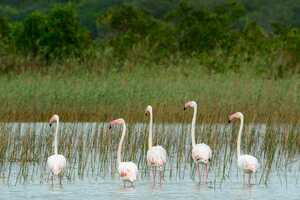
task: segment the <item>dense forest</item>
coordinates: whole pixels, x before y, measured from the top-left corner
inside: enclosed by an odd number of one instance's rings
[[[71,62],[83,66],[87,66],[88,70],[99,71],[112,68],[119,70],[128,68],[128,62],[137,65],[152,63],[165,63],[171,65],[191,59],[196,60],[211,73],[221,73],[227,71],[242,72],[245,63],[253,63],[252,71],[259,75],[278,78],[300,72],[300,0],[288,0],[284,1],[274,0],[215,0],[211,1],[183,0],[158,0],[154,1],[142,0],[110,0],[106,1],[92,0],[55,1],[33,0],[0,0],[0,69],[2,73],[19,72],[26,70],[44,70],[55,64],[66,66]]]

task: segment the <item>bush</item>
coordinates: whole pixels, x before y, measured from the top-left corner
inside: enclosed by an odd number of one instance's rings
[[[47,25],[47,33],[43,35],[43,42],[45,43],[44,54],[48,58],[60,59],[66,56],[80,56],[84,49],[89,45],[90,39],[89,33],[84,29],[80,26],[79,19],[73,7],[69,5],[63,6],[56,6],[52,8],[48,16]]]
[[[145,38],[148,34],[154,27],[156,25],[156,21],[149,15],[143,11],[129,5],[120,5],[122,6],[113,7],[109,9],[102,15],[98,19],[98,27],[104,32],[104,36],[109,42],[112,46],[116,48],[119,52],[123,52],[127,49],[133,47],[137,43]]]
[[[43,42],[44,37],[47,33],[47,17],[44,15],[38,12],[34,12],[27,16],[23,21],[20,33],[17,37],[17,41],[16,43],[25,53],[29,53],[33,55],[33,56],[37,56],[43,49],[45,45]]]
[[[88,32],[81,27],[79,23],[79,20],[73,7],[68,5],[64,6],[56,6],[51,9],[49,15],[44,15],[38,12],[34,12],[27,16],[23,22],[21,27],[20,34],[16,33],[17,37],[16,43],[26,54],[30,54],[34,56],[34,57],[40,55],[48,60],[60,59],[71,56],[80,56],[85,48],[89,45],[90,39]]]
[[[237,21],[242,12],[240,7],[235,3],[221,5],[217,7],[212,10],[208,10],[204,8],[198,9],[193,7],[184,1],[179,4],[177,9],[168,16],[168,19],[172,21],[175,25],[176,30],[176,34],[178,37],[179,45],[181,50],[189,52],[201,52],[209,50],[215,48],[219,46],[227,48],[231,46],[233,41],[232,34],[233,36],[233,30],[232,28]]]
[[[5,17],[0,16],[0,39],[7,37],[8,37],[10,31],[9,22],[7,18]]]

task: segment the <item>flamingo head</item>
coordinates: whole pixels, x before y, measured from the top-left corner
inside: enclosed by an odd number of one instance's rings
[[[49,123],[50,128],[51,126],[54,122],[58,122],[59,120],[59,116],[56,114],[55,114],[50,118]]]
[[[240,112],[234,112],[236,113],[231,113],[229,116],[229,118],[228,123],[229,123],[235,120],[236,119],[242,119],[243,118],[243,114]]]
[[[193,108],[197,106],[197,103],[194,101],[190,101],[186,102],[184,106],[184,110],[185,110],[189,107]]]
[[[197,155],[197,157],[196,155],[194,159],[196,163],[208,164],[208,163],[210,160],[210,158],[205,158],[201,156]]]
[[[202,159],[198,162],[205,164],[208,164],[209,160],[207,159]]]
[[[152,106],[150,105],[148,105],[145,110],[145,114],[147,117],[148,113],[150,113],[148,114],[152,113]]]
[[[125,120],[123,118],[119,118],[119,119],[112,120],[109,124],[109,129],[111,129],[113,125],[121,124],[125,124]]]

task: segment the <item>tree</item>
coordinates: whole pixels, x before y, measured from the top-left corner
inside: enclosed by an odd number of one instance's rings
[[[44,47],[43,41],[43,37],[47,34],[47,17],[39,12],[33,12],[24,19],[20,34],[17,37],[17,46],[21,47],[26,53],[30,53],[34,56],[36,56],[41,52]]]
[[[57,5],[52,8],[48,16],[47,25],[47,33],[43,37],[43,41],[45,44],[44,54],[45,54],[47,58],[62,58],[66,56],[79,56],[85,48],[89,45],[90,37],[88,32],[80,26],[79,19],[75,10],[73,6],[69,5]]]
[[[9,22],[7,18],[5,17],[0,16],[0,38],[3,38],[8,36],[10,31]]]

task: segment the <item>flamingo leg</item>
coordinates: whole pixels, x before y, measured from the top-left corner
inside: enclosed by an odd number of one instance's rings
[[[59,175],[59,182],[61,186],[62,184],[62,175]]]
[[[164,178],[163,177],[163,169],[160,169],[160,185],[161,185]]]
[[[245,185],[245,173],[243,173],[243,185]]]
[[[205,169],[206,173],[205,178],[205,182],[207,185],[208,175],[208,171],[209,167],[207,162],[206,167],[206,171]]]
[[[123,187],[126,188],[126,181],[123,181]]]
[[[54,175],[52,173],[51,180],[51,184],[53,187],[54,181]]]
[[[153,182],[155,186],[156,180],[156,168],[157,167],[153,166]]]
[[[199,179],[199,184],[201,184],[201,177],[200,168],[200,164],[198,163],[196,163],[196,168]]]
[[[153,169],[151,165],[149,168],[149,173],[150,181],[152,179],[153,173]]]
[[[251,173],[249,173],[248,177],[249,175],[248,180],[248,184],[250,187],[251,181]]]
[[[162,179],[162,181],[165,181],[164,174],[164,167],[162,165],[161,169]]]

